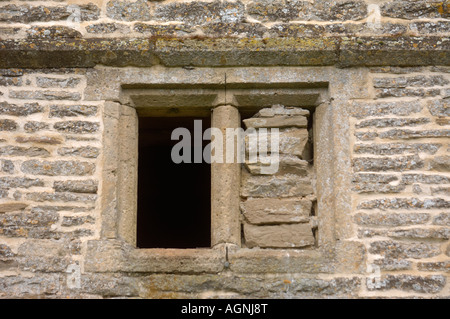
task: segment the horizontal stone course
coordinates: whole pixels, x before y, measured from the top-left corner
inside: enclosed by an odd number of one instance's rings
[[[361,172],[365,171],[367,172],[374,171],[372,172],[393,171],[402,171],[419,169],[424,167],[424,161],[420,157],[416,156],[406,156],[402,157],[384,157],[380,158],[376,157],[362,157],[354,158],[352,165],[355,172]]]
[[[255,247],[268,248],[289,248],[302,247],[314,245],[315,241],[311,227],[309,224],[292,224],[270,225],[258,225],[244,224],[244,234],[246,246],[250,248]]]
[[[5,156],[13,156],[40,157],[45,157],[50,155],[50,152],[44,148],[38,147],[30,147],[8,146],[3,146],[5,147],[0,147],[0,155]]]
[[[44,130],[49,128],[49,124],[44,122],[32,121],[30,121],[26,123],[25,122],[24,129],[27,133],[33,133],[39,131]]]
[[[98,182],[94,180],[81,180],[79,181],[55,181],[53,185],[53,189],[54,188],[56,192],[66,192],[85,193],[89,193],[96,194],[98,189]]]
[[[57,153],[62,156],[77,156],[85,158],[95,158],[99,157],[100,149],[96,147],[86,146],[84,147],[62,147],[57,150]]]
[[[46,192],[32,192],[25,195],[27,200],[39,202],[84,202],[91,203],[96,201],[97,196],[92,194],[84,194],[64,192],[58,192],[54,193]]]
[[[407,143],[384,143],[382,144],[378,143],[376,144],[356,144],[354,147],[354,152],[358,154],[362,154],[387,155],[396,155],[400,154],[411,153],[415,154],[420,153],[435,154],[443,145],[439,143],[413,143],[415,144]]]
[[[389,115],[406,116],[414,114],[420,112],[423,108],[419,101],[416,100],[412,101],[398,101],[394,102],[370,101],[366,102],[358,101],[351,101],[351,115],[354,117],[359,119],[371,116],[384,116]]]
[[[15,131],[18,129],[18,125],[15,121],[7,119],[0,119],[0,131]]]

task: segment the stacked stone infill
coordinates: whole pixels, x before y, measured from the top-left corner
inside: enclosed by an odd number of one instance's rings
[[[176,1],[114,0],[106,0],[102,3],[85,1],[79,4],[74,4],[68,1],[29,3],[10,1],[3,3],[0,7],[0,38],[4,39],[33,38],[80,38],[130,36],[130,37],[169,36],[183,37],[188,36],[229,36],[262,37],[368,35],[403,35],[444,34],[449,32],[449,8],[447,2],[434,0],[402,1],[384,1],[380,2],[357,0],[336,0],[292,1],[286,0],[264,1],[194,1],[182,2]]]
[[[449,69],[440,67],[424,68],[397,68],[390,67],[371,69],[374,100],[367,101],[355,100],[351,105],[354,128],[352,189],[354,196],[354,219],[356,236],[365,244],[368,252],[366,284],[364,288],[366,295],[408,296],[413,295],[448,295],[449,287],[447,276],[450,268],[450,157],[449,94],[450,82]]]
[[[61,295],[65,288],[78,284],[76,278],[69,282],[68,270],[77,274],[81,266],[83,242],[96,235],[98,218],[95,212],[99,182],[99,173],[97,166],[101,148],[101,123],[98,116],[101,111],[99,105],[84,101],[82,92],[87,84],[82,70],[8,70],[0,70],[0,286],[1,296]]]
[[[263,139],[267,141],[268,150],[272,152],[271,145],[273,137],[272,129],[279,129],[279,154],[277,162],[277,170],[265,172],[262,168],[266,167],[271,164],[261,162],[262,153],[257,153],[259,160],[255,163],[249,163],[248,155],[245,164],[242,169],[241,202],[241,208],[243,223],[243,242],[245,247],[278,248],[292,248],[309,247],[315,244],[313,229],[315,227],[312,215],[315,198],[312,184],[313,176],[312,164],[310,160],[310,148],[308,128],[309,110],[285,107],[280,105],[276,105],[271,108],[262,109],[253,117],[243,121],[247,129],[254,128],[258,134],[258,143]],[[250,138],[246,137],[246,150],[249,151]],[[267,134],[257,130],[266,128]]]

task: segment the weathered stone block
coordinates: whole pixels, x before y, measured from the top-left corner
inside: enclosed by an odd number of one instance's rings
[[[450,183],[450,177],[449,177],[442,175],[437,175],[415,174],[403,174],[402,177],[402,183],[408,184],[408,185],[416,183],[433,184],[441,184]]]
[[[386,143],[384,144],[356,144],[354,147],[354,152],[358,154],[364,154],[366,153],[378,155],[394,155],[407,153],[411,153],[415,154],[425,152],[423,153],[434,154],[442,147],[442,144],[434,143],[428,143],[424,144],[420,143],[413,144],[399,143]]]
[[[132,1],[124,0],[112,0],[107,3],[106,8],[106,13],[108,17],[115,20],[130,21],[146,21],[152,19],[152,11],[151,2],[143,0]]]
[[[53,127],[58,131],[62,132],[79,134],[94,133],[98,131],[100,126],[99,123],[95,122],[79,121],[67,121],[65,122],[59,122],[55,123]]]
[[[439,225],[450,226],[450,212],[448,213],[444,213],[446,212],[442,213],[441,213],[433,219],[433,224],[435,225]]]
[[[394,97],[398,98],[403,97],[423,97],[421,98],[430,97],[434,97],[440,95],[441,91],[440,89],[422,89],[416,88],[418,89],[404,88],[384,88],[380,89],[376,89],[376,98],[385,98]]]
[[[159,25],[140,23],[136,23],[133,28],[134,31],[141,33],[149,33],[154,36],[182,36],[191,33],[195,31],[195,29],[189,26],[183,24],[163,25]],[[219,26],[215,24],[208,24],[203,28],[211,32],[215,27],[219,28]]]
[[[370,226],[376,226],[391,227],[411,225],[423,224],[427,223],[430,219],[430,215],[426,213],[357,213],[354,218],[355,222],[359,225]]]
[[[379,88],[395,88],[418,87],[424,87],[443,86],[448,84],[450,82],[446,78],[441,75],[426,76],[420,75],[422,76],[400,77],[378,78],[374,78],[373,83],[374,83],[374,87]]]
[[[28,205],[24,203],[16,202],[13,202],[9,203],[4,203],[0,204],[0,213],[4,213],[17,211],[25,209]]]
[[[275,37],[295,37],[306,36],[310,37],[317,36],[323,36],[325,32],[325,27],[321,25],[313,24],[299,24],[282,23],[271,26],[269,30],[270,34]]]
[[[407,101],[409,102],[399,101],[392,102],[370,101],[365,102],[359,101],[352,101],[351,116],[358,118],[362,118],[372,116],[381,116],[392,115],[405,116],[420,112],[423,108],[419,101]]]
[[[96,194],[98,189],[98,182],[94,180],[81,180],[79,181],[55,181],[53,185],[53,189],[54,188],[56,192],[64,192],[85,193],[89,193]]]
[[[37,147],[29,147],[29,148],[14,146],[7,146],[3,147],[0,147],[0,155],[9,156],[20,156],[35,157],[39,156],[40,157],[45,157],[50,155],[50,153],[45,149]]]
[[[391,130],[379,133],[379,137],[383,139],[406,139],[425,138],[429,138],[450,137],[450,130],[417,130],[397,129]]]
[[[297,175],[289,174],[278,176],[253,176],[247,173],[243,175],[242,179],[241,194],[244,197],[264,197],[268,198],[279,197],[286,197],[305,196],[313,193],[313,188],[311,184],[311,180],[307,178],[301,178]]]
[[[448,33],[450,29],[450,25],[449,21],[427,21],[425,22],[415,22],[410,24],[409,27],[412,30],[422,34],[431,34]]]
[[[79,202],[92,203],[96,201],[98,195],[88,194],[83,194],[63,192],[58,193],[40,192],[35,192],[26,194],[26,199],[29,200],[39,202],[47,202],[45,201],[54,202]]]
[[[21,5],[13,4],[8,4],[8,5],[0,7],[0,22],[13,22],[22,23],[56,21],[65,20],[74,13],[68,6],[53,6],[39,5],[19,4]],[[100,10],[96,5],[90,3],[88,4],[78,5],[80,12],[78,18],[83,21],[95,20],[99,18]]]
[[[225,23],[242,22],[245,16],[245,8],[242,2],[238,1],[233,2],[229,1],[217,1],[209,2],[197,1],[199,2],[175,3],[161,4],[156,6],[154,14],[155,21],[178,21],[193,25],[203,25],[207,23],[214,23],[221,22]]]
[[[44,184],[42,180],[38,179],[34,179],[23,177],[0,177],[0,188],[8,189],[9,188],[27,188],[35,186],[43,186]]]
[[[95,220],[92,216],[63,216],[61,224],[61,226],[67,227],[78,226],[85,224],[92,224],[96,221]]]
[[[384,118],[382,119],[376,119],[366,120],[356,124],[356,128],[362,128],[373,127],[380,128],[389,127],[412,126],[417,126],[429,123],[432,121],[428,118],[416,118],[412,119],[398,118]]]
[[[25,173],[36,175],[59,176],[57,175],[66,176],[79,176],[92,175],[95,169],[95,164],[86,162],[72,161],[56,161],[52,162],[44,161],[30,160],[24,162],[21,166],[21,170]]]
[[[89,116],[93,116],[97,114],[97,110],[98,110],[97,106],[83,105],[52,105],[51,107],[50,105],[50,110],[49,117],[51,118],[55,117],[59,118],[66,117]]]
[[[373,254],[379,254],[388,258],[396,259],[409,258],[417,259],[424,258],[430,258],[441,254],[440,248],[440,244],[416,243],[404,243],[389,241],[375,241],[370,244],[369,252]]]
[[[449,172],[450,170],[450,156],[446,155],[442,155],[444,156],[437,156],[428,161],[428,167],[430,170],[442,172]]]
[[[381,210],[392,209],[436,209],[450,208],[450,201],[440,198],[432,198],[421,200],[414,198],[382,198],[384,199],[379,199],[363,201],[358,205],[358,209],[383,209]]]
[[[401,171],[417,169],[424,167],[424,161],[417,156],[407,156],[403,157],[399,157],[395,158],[387,157],[380,158],[372,157],[364,157],[354,158],[352,165],[355,172],[370,171],[378,172],[387,171]]]
[[[449,10],[448,6],[446,2],[438,1],[433,1],[433,2],[422,0],[414,1],[410,1],[406,0],[404,1],[392,1],[385,3],[381,6],[381,14],[387,17],[405,19],[410,19],[427,18],[432,19],[447,18],[449,15]]]
[[[256,117],[263,117],[284,116],[304,116],[308,117],[310,115],[310,111],[308,110],[297,107],[286,107],[282,105],[274,105],[270,108],[264,108],[258,111],[259,112],[253,116]]]
[[[86,26],[86,30],[88,33],[99,34],[107,34],[112,33],[118,31],[124,32],[129,31],[129,27],[127,25],[115,23],[96,23],[98,24],[93,24]]]
[[[64,26],[48,26],[42,27],[38,26],[34,26],[29,29],[27,29],[27,33],[29,38],[45,39],[70,38],[81,38],[82,34],[78,31],[74,29]],[[46,86],[40,86],[38,81],[38,86],[44,87]],[[58,86],[52,86],[55,87],[60,87]]]
[[[50,136],[19,136],[14,140],[19,143],[23,143],[44,144],[48,144],[52,145],[61,144],[62,142],[61,138]]]
[[[81,94],[77,92],[59,91],[51,91],[47,90],[43,91],[34,91],[23,90],[19,91],[10,91],[9,97],[14,98],[21,99],[44,100],[67,100],[76,101],[81,99]]]
[[[312,207],[312,202],[309,200],[303,199],[287,199],[265,198],[256,199],[250,198],[246,201],[241,203],[241,210],[247,221],[252,224],[262,224],[285,223],[291,223],[308,222],[310,218]]]
[[[43,112],[44,108],[36,103],[30,103],[23,105],[25,106],[20,106],[6,102],[0,102],[0,114],[5,115],[22,116],[26,116],[31,114]]]
[[[269,118],[251,118],[243,120],[244,124],[245,124],[246,128],[280,128],[291,127],[306,128],[308,123],[307,118],[303,116],[277,116]]]
[[[73,88],[77,86],[81,82],[80,78],[71,77],[67,78],[63,78],[45,77],[41,76],[36,78],[36,83],[38,87],[45,88]]]
[[[375,285],[368,282],[367,286],[369,290],[388,290],[393,289],[423,293],[436,293],[442,290],[446,283],[446,277],[441,275],[431,276],[421,277],[423,276],[403,275],[387,275],[379,282]]]
[[[450,104],[448,100],[446,99],[443,99],[439,100],[432,100],[428,102],[428,108],[430,112],[433,116],[444,117],[449,117],[450,115]]]
[[[310,175],[312,170],[312,166],[306,161],[301,159],[297,156],[291,155],[280,154],[277,159],[276,157],[272,158],[270,156],[266,158],[264,162],[261,162],[261,157],[258,157],[258,161],[255,163],[251,163],[247,160],[244,165],[249,172],[254,175],[274,175],[295,174],[300,177],[304,177]],[[270,165],[273,165],[274,170],[266,168]],[[278,170],[275,170],[277,164]]]
[[[421,262],[417,265],[419,270],[423,271],[442,272],[450,272],[450,261],[443,261],[439,262]]]
[[[409,229],[398,229],[389,231],[387,234],[390,237],[396,238],[419,239],[450,239],[450,228],[411,228]]]
[[[10,77],[0,76],[0,86],[21,86],[22,84],[22,79],[17,77]]]
[[[390,259],[385,258],[381,259],[374,260],[374,264],[380,267],[381,270],[389,271],[402,270],[408,270],[412,269],[412,262],[408,260],[402,259]]]
[[[242,22],[230,22],[232,23],[222,22],[210,23],[206,24],[201,27],[202,31],[208,36],[217,37],[221,36],[234,37],[261,38],[263,37],[265,33],[268,29],[264,25],[257,23],[248,23],[244,21]],[[193,29],[182,26],[188,30],[182,30],[184,32],[179,32],[180,30],[175,30],[176,34],[181,36],[186,32],[190,33],[194,31]]]
[[[24,130],[28,133],[33,133],[41,130],[48,129],[49,125],[48,123],[42,122],[32,121],[28,121],[24,126]]]
[[[74,148],[67,147],[63,147],[58,149],[57,151],[59,155],[64,156],[77,156],[85,158],[97,158],[100,152],[99,148],[95,147],[88,146],[86,147],[72,147]]]
[[[315,244],[315,241],[311,227],[309,224],[293,224],[271,225],[259,226],[248,224],[244,224],[244,234],[246,246],[250,247],[273,248],[290,248],[310,246]]]
[[[15,169],[14,163],[10,160],[1,160],[0,163],[0,171],[4,173],[11,174],[13,174]]]
[[[18,126],[18,125],[15,121],[6,119],[0,119],[0,131],[13,131],[17,130]]]

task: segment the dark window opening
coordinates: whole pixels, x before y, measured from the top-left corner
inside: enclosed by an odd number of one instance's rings
[[[139,117],[139,124],[138,203],[137,224],[137,248],[191,248],[210,247],[211,239],[211,194],[210,190],[211,180],[211,166],[202,159],[202,163],[183,163],[177,164],[172,161],[171,155],[172,147],[180,141],[171,139],[172,130],[181,127],[189,129],[191,136],[191,145],[192,162],[194,158],[194,120],[202,120],[202,132],[211,126],[210,118],[172,117],[161,118],[151,117]],[[202,141],[202,150],[210,141]]]

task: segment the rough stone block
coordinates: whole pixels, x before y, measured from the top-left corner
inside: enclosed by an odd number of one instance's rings
[[[34,26],[27,30],[28,38],[42,39],[75,38],[81,38],[82,34],[78,31],[74,29],[64,26],[47,26],[43,27],[39,26]],[[62,87],[60,86],[42,86],[38,84],[41,82],[37,82],[39,87]]]
[[[62,142],[61,138],[50,136],[19,136],[14,140],[19,143],[23,143],[44,144],[48,144],[52,145],[61,144]]]
[[[22,86],[22,79],[18,77],[10,77],[0,76],[0,86]]]
[[[26,199],[37,202],[79,202],[92,203],[96,201],[98,195],[88,194],[84,194],[64,192],[53,193],[45,192],[34,192],[26,194]]]
[[[419,97],[423,98],[430,97],[434,97],[440,95],[441,91],[440,89],[423,89],[419,88],[415,89],[409,88],[384,88],[380,89],[376,89],[376,98],[389,98],[393,97],[397,98],[404,97]]]
[[[17,202],[13,202],[9,203],[4,203],[0,204],[0,213],[14,212],[15,211],[24,210],[28,205],[28,204]]]
[[[18,127],[18,125],[15,121],[6,119],[0,119],[0,131],[16,131]]]
[[[57,151],[59,155],[64,156],[77,156],[85,158],[97,158],[100,152],[100,149],[96,147],[87,146],[85,147],[72,147],[74,148],[67,147],[63,147],[58,149]]]
[[[307,118],[303,116],[277,116],[269,118],[251,118],[243,120],[244,124],[245,124],[246,128],[280,128],[291,127],[306,128],[308,123]]]
[[[449,9],[446,2],[440,1],[433,1],[433,2],[424,0],[412,1],[405,0],[403,1],[392,1],[385,3],[381,6],[381,14],[387,17],[405,19],[414,19],[427,18],[432,19],[449,18]]]
[[[36,83],[38,87],[45,88],[73,88],[77,86],[81,82],[80,78],[71,77],[67,78],[62,78],[46,77],[40,76],[36,78]]]
[[[443,184],[450,183],[450,177],[449,177],[442,175],[437,175],[415,174],[403,174],[402,177],[402,183],[408,184],[409,185],[417,183],[430,184]]]
[[[286,223],[291,223],[308,222],[310,218],[312,207],[312,203],[310,200],[300,199],[280,199],[272,198],[268,199],[264,198],[256,199],[250,198],[246,201],[241,203],[241,210],[247,221],[252,224],[263,224]]]
[[[0,22],[14,22],[21,23],[42,22],[66,20],[74,13],[68,6],[49,6],[45,5],[15,4],[8,4],[8,5],[0,7]],[[78,5],[80,12],[78,18],[82,21],[87,21],[99,19],[100,10],[95,4],[90,3],[88,4]]]
[[[365,154],[365,153],[377,155],[394,155],[408,153],[418,154],[419,153],[435,154],[442,146],[442,144],[436,143],[417,143],[413,144],[399,143],[384,143],[382,144],[356,144],[354,147],[354,152],[358,154]]]
[[[369,101],[365,102],[359,101],[352,101],[352,107],[351,112],[352,116],[360,119],[371,116],[383,116],[390,115],[407,116],[416,113],[420,112],[423,108],[419,101],[407,101],[409,102],[401,101],[390,102],[374,101]]]
[[[374,260],[374,264],[378,266],[382,270],[388,271],[403,270],[408,270],[412,269],[412,262],[408,260],[402,259],[392,259],[385,258],[381,259]]]
[[[8,103],[9,102],[0,102],[0,114],[5,115],[22,116],[26,116],[31,114],[43,112],[44,108],[36,103],[29,103],[22,106],[17,105]]]
[[[446,99],[443,99],[439,100],[432,100],[428,102],[428,108],[430,112],[433,116],[442,117],[449,117],[450,115],[450,104],[448,100]]]
[[[375,241],[370,244],[369,253],[375,254],[379,254],[388,258],[396,259],[409,258],[417,259],[434,257],[441,254],[440,248],[440,244],[422,243],[404,243],[389,241]]]
[[[352,164],[355,172],[371,171],[375,172],[392,171],[401,171],[419,169],[424,167],[424,161],[417,156],[406,156],[404,157],[398,157],[394,158],[388,157],[384,157],[380,158],[376,157],[362,157],[354,158]]]
[[[49,151],[43,148],[35,147],[30,147],[28,148],[16,146],[7,146],[3,147],[0,147],[0,155],[7,156],[16,156],[37,157],[45,157],[50,155]]]
[[[358,205],[358,209],[379,209],[383,210],[390,209],[439,209],[450,208],[450,201],[446,201],[445,199],[435,197],[422,200],[415,198],[387,198],[371,200],[363,201]]]
[[[429,170],[437,171],[442,172],[449,172],[450,170],[450,156],[446,155],[442,155],[444,156],[437,156],[428,161],[428,166]]]
[[[379,128],[391,127],[412,126],[417,126],[429,123],[432,121],[428,118],[416,118],[412,119],[398,118],[384,118],[382,119],[376,119],[366,120],[356,124],[356,128],[369,128],[367,127],[374,128],[372,127]]]
[[[115,20],[128,21],[146,21],[152,19],[152,11],[151,2],[143,0],[132,1],[124,0],[112,0],[107,2],[106,9],[106,13],[108,17]]]
[[[52,105],[51,107],[50,105],[50,110],[49,117],[51,118],[55,117],[60,118],[66,117],[89,116],[93,116],[97,114],[97,106],[81,105]]]
[[[309,224],[293,224],[271,225],[259,226],[248,224],[244,224],[244,234],[246,246],[250,247],[273,248],[290,248],[310,246],[315,244],[315,241],[311,227]]]
[[[0,171],[4,173],[11,174],[13,174],[15,169],[15,167],[14,163],[10,160],[1,160],[0,163]]]
[[[0,188],[6,189],[11,188],[27,188],[35,186],[44,186],[44,184],[42,180],[38,179],[34,179],[23,177],[0,177]]]
[[[430,215],[427,213],[357,213],[354,218],[355,221],[358,225],[371,226],[393,227],[400,226],[423,224],[427,223],[430,219]]]
[[[54,188],[56,192],[64,192],[85,193],[89,193],[96,194],[98,189],[98,182],[94,180],[81,180],[79,181],[55,181],[53,185],[53,189]]]
[[[376,285],[371,284],[368,282],[367,286],[369,290],[388,290],[395,289],[409,292],[430,293],[437,293],[441,291],[444,287],[446,283],[446,277],[439,275],[428,276],[422,277],[423,276],[403,275],[387,275],[380,280]]]
[[[57,161],[51,162],[34,160],[24,161],[20,169],[25,173],[36,175],[59,176],[79,176],[92,175],[95,169],[95,165],[93,163],[73,161]]]
[[[442,261],[438,262],[422,262],[418,263],[418,269],[422,271],[441,272],[450,272],[450,261]]]
[[[229,1],[217,1],[209,2],[198,1],[185,3],[181,2],[162,4],[157,5],[155,9],[154,16],[155,20],[160,21],[177,21],[185,23],[189,25],[203,25],[207,23],[214,23],[221,22],[225,23],[242,22],[245,16],[245,8],[242,2],[238,1],[233,2]]]
[[[308,110],[297,107],[286,107],[282,105],[276,104],[278,105],[274,105],[270,108],[264,108],[258,111],[259,112],[253,116],[256,117],[263,117],[284,116],[304,116],[308,117],[310,115],[310,111]]]
[[[441,213],[433,219],[433,224],[435,225],[439,225],[450,226],[450,211],[449,213],[443,212],[445,213]]]
[[[48,91],[50,90],[38,91],[21,90],[19,91],[10,91],[9,96],[12,98],[22,99],[41,100],[64,100],[77,101],[81,99],[81,94],[77,92],[59,91]]]
[[[24,130],[28,133],[32,133],[46,129],[48,129],[49,125],[48,123],[35,121],[28,121],[24,126]]]
[[[55,123],[53,127],[58,131],[61,132],[80,134],[93,133],[97,132],[99,129],[100,124],[96,122],[78,121],[67,121],[65,122],[59,122]]]
[[[264,197],[268,198],[279,197],[292,197],[309,195],[313,193],[313,189],[310,179],[301,178],[297,175],[289,174],[278,176],[253,176],[247,173],[248,174],[243,174],[242,178],[241,195],[244,197]]]

